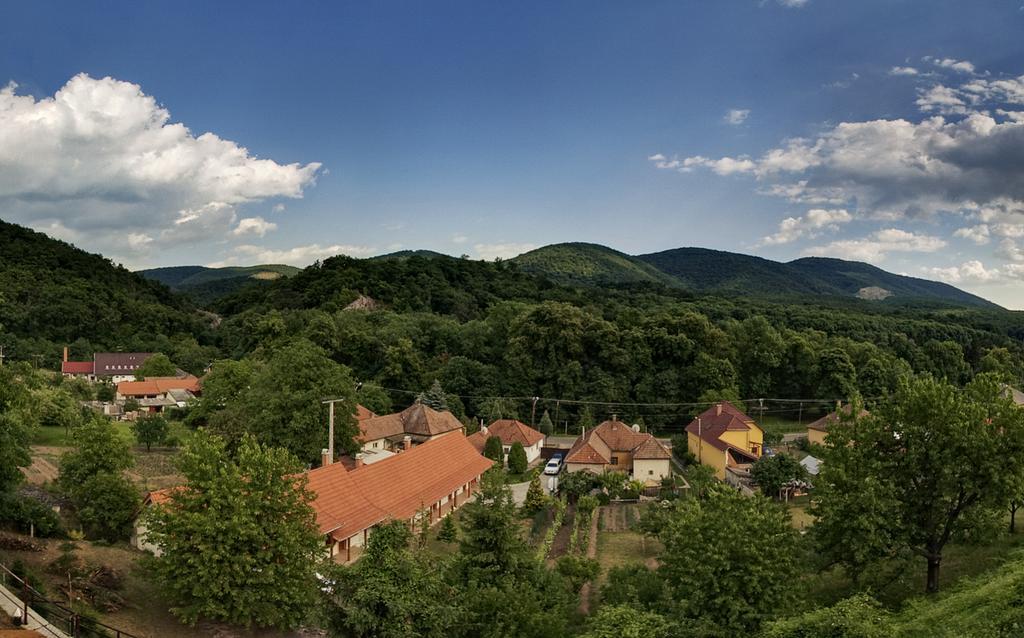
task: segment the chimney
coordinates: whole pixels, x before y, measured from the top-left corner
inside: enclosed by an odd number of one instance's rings
[[[407,435],[406,435],[403,440],[403,450],[410,450],[412,446],[412,441],[411,436]]]
[[[837,411],[841,410],[842,406],[842,404],[841,400],[837,400],[836,403],[836,411]]]
[[[720,403],[716,404],[716,416],[720,416],[722,412],[722,405],[723,404]]]
[[[485,425],[481,425],[481,431],[485,436],[488,435],[489,431],[488,427]]]
[[[361,452],[355,454],[355,461],[354,465],[355,469],[361,468],[364,464],[364,454]]]
[[[586,437],[586,428],[584,425],[582,428],[581,436],[585,439]]]
[[[331,465],[333,461],[331,458],[330,452],[327,448],[323,448],[321,452],[321,465],[326,466]]]
[[[63,349],[63,362],[68,362],[69,358],[69,349],[66,345]]]
[[[614,422],[618,421],[617,416],[617,414],[613,413],[612,415],[612,419],[610,419]]]

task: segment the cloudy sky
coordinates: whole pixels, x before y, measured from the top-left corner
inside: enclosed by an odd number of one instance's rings
[[[1018,309],[1024,303],[1024,1],[752,0],[617,2],[545,2],[202,3],[53,3],[39,0],[6,7],[0,26],[0,196],[0,218],[28,225],[135,268],[184,264],[307,263],[335,253],[366,256],[403,248],[424,248],[488,259],[559,241],[592,241],[633,253],[699,245],[786,260],[815,254],[867,261],[895,272],[940,279]]]

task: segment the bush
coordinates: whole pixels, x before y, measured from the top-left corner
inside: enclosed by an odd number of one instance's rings
[[[33,498],[11,493],[0,493],[0,523],[10,525],[19,531],[27,533],[33,528],[36,536],[45,537],[60,536],[64,530],[60,517],[47,505]]]
[[[556,564],[556,569],[561,576],[566,579],[569,585],[574,592],[579,593],[583,585],[587,582],[596,578],[600,572],[600,565],[596,560],[574,555],[567,555],[559,558]]]
[[[90,536],[113,542],[127,538],[130,532],[133,520],[139,504],[139,496],[133,484],[126,478],[119,474],[101,471],[88,479],[74,491],[73,499],[78,512],[79,519]]]
[[[499,464],[504,464],[504,453],[500,437],[495,436],[490,436],[486,441],[483,455]]]
[[[523,506],[523,511],[528,514],[531,514],[542,510],[547,505],[548,497],[545,493],[541,483],[541,477],[538,475],[533,477],[529,485]]]
[[[511,473],[516,474],[521,474],[526,472],[528,463],[525,450],[522,443],[516,441],[510,448],[508,459],[508,468]]]

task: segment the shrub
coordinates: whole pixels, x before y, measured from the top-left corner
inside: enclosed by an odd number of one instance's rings
[[[511,473],[520,474],[526,472],[528,463],[525,450],[521,442],[516,441],[510,448],[508,459],[508,468]]]
[[[35,535],[42,537],[59,536],[63,530],[61,519],[49,506],[35,499],[12,493],[0,493],[0,523],[9,524],[20,531],[27,532],[34,527]]]

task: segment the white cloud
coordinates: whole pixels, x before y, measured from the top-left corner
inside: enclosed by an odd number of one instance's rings
[[[789,8],[801,8],[808,4],[809,0],[777,0],[778,4],[784,7]]]
[[[890,252],[917,252],[930,253],[935,252],[946,246],[946,241],[937,237],[919,234],[895,228],[877,230],[866,238],[834,241],[826,245],[809,248],[804,251],[804,255],[831,257],[875,263],[883,261]]]
[[[479,259],[491,261],[497,258],[505,259],[509,259],[538,248],[538,244],[528,243],[505,243],[483,244],[479,243],[474,245],[475,256]]]
[[[893,66],[889,71],[889,75],[902,76],[912,76],[920,74],[917,68],[906,66]]]
[[[230,265],[283,264],[298,266],[307,266],[315,261],[338,255],[347,255],[353,257],[366,257],[375,254],[376,250],[373,246],[349,245],[327,245],[313,244],[298,246],[286,249],[277,249],[245,244],[234,247],[231,255],[222,260],[207,265],[211,267],[220,267]]]
[[[691,172],[697,168],[703,167],[711,169],[715,173],[723,176],[732,174],[753,172],[757,165],[750,158],[743,156],[736,158],[725,157],[720,159],[711,159],[701,156],[688,157],[681,160],[676,158],[670,160],[662,154],[659,153],[648,157],[648,160],[653,162],[657,168],[675,170],[684,173]]]
[[[39,99],[18,94],[13,83],[0,90],[0,206],[8,219],[42,229],[64,228],[86,247],[118,258],[120,251],[150,249],[157,243],[213,241],[228,234],[239,207],[273,197],[301,197],[305,188],[313,184],[321,164],[283,164],[254,156],[246,148],[211,133],[195,134],[182,124],[172,122],[169,111],[135,84],[110,78],[95,79],[82,73],[72,78],[51,97]],[[151,237],[154,241],[124,242],[122,238],[132,235]]]
[[[935,112],[945,115],[961,115],[968,112],[967,104],[960,96],[958,91],[942,85],[937,85],[925,90],[921,91],[916,102],[917,106],[924,112]]]
[[[250,234],[262,237],[269,231],[276,230],[277,224],[272,222],[268,222],[261,217],[254,217],[241,219],[236,227],[231,233],[235,236],[241,236]]]
[[[954,232],[954,236],[967,239],[979,245],[989,244],[990,238],[990,227],[984,223],[976,226],[959,228]]]
[[[996,252],[996,255],[1009,261],[1018,262],[1024,262],[1024,250],[1012,238],[1006,238],[1001,241],[999,247]]]
[[[1000,267],[986,268],[982,262],[977,260],[970,260],[957,266],[945,267],[925,267],[920,271],[925,275],[951,284],[992,283],[1009,280],[1018,280],[1024,276],[1024,264],[1008,264]]]
[[[740,125],[744,123],[751,113],[750,109],[730,109],[723,118],[724,122],[731,125]]]
[[[759,245],[775,245],[789,243],[803,237],[813,237],[826,230],[836,230],[840,224],[851,222],[852,216],[844,209],[811,209],[803,217],[788,217],[780,223],[778,233],[762,238]]]
[[[277,213],[281,213],[285,211],[286,210],[286,206],[282,203],[278,203],[272,207],[272,212]]]
[[[975,67],[970,61],[962,61],[951,58],[935,58],[927,55],[923,60],[932,62],[936,66],[952,70],[961,73],[973,74],[975,71]]]
[[[456,244],[464,244],[469,240],[468,236],[461,233],[457,233],[451,237],[451,241]]]

